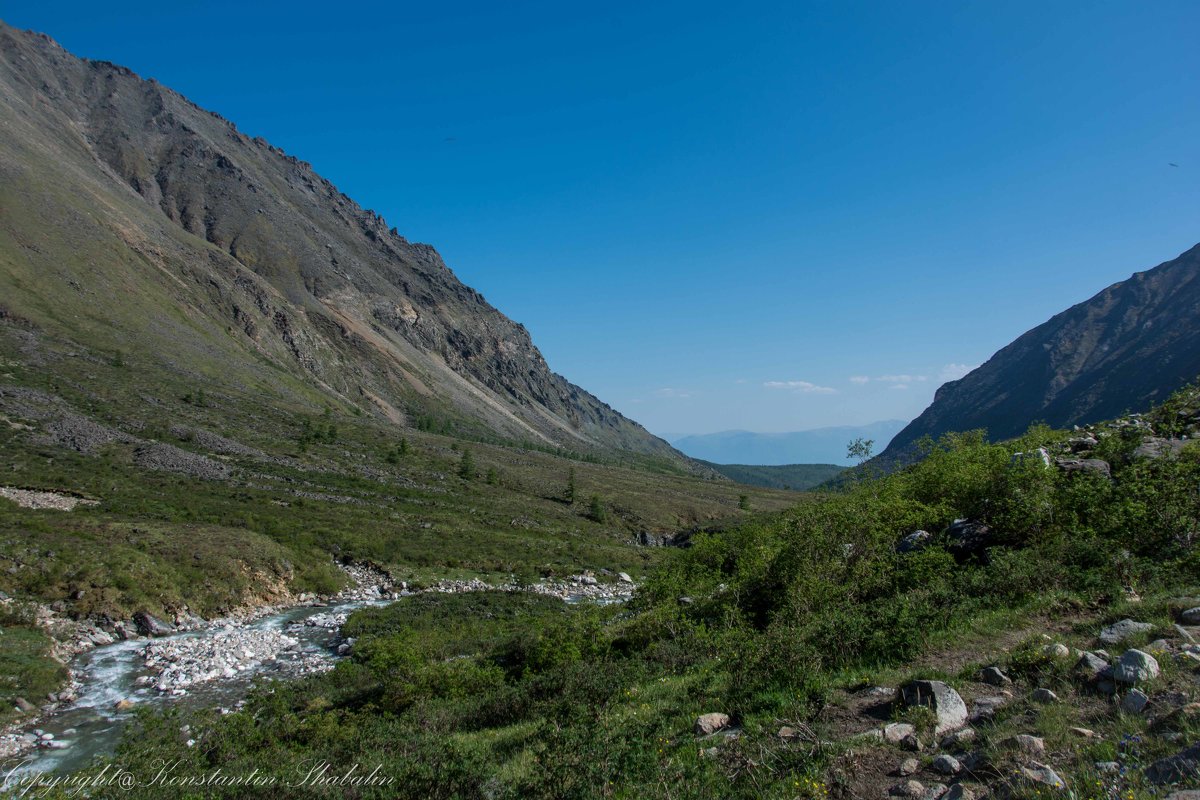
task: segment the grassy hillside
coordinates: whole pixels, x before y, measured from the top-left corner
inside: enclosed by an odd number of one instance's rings
[[[981,434],[945,436],[917,466],[885,478],[859,480],[843,493],[808,496],[785,513],[694,539],[692,548],[667,554],[629,608],[564,607],[517,595],[427,598],[355,615],[348,626],[359,638],[352,658],[329,674],[259,693],[242,713],[189,720],[196,746],[185,747],[178,717],[147,717],[119,756],[134,771],[177,758],[184,774],[264,769],[283,782],[310,763],[356,761],[393,781],[385,787],[359,787],[361,797],[464,798],[840,798],[885,796],[905,758],[927,784],[961,783],[966,796],[1148,798],[1160,793],[1144,768],[1200,738],[1200,716],[1169,711],[1196,699],[1200,686],[1183,630],[1171,626],[1199,591],[1200,451],[1193,445],[1161,459],[1135,458],[1143,430],[1129,427],[1104,432],[1093,455],[1111,464],[1112,478],[1095,471],[1064,471],[1013,453],[1063,445],[1069,434],[1040,429],[1007,444],[988,444]],[[1156,710],[1149,714],[1124,712],[1093,674],[1074,668],[1079,649],[1094,649],[1101,625],[1132,615],[1149,625],[1111,652],[1137,645],[1157,653],[1162,673],[1139,682]],[[991,696],[996,709],[971,722],[974,737],[935,738],[931,713],[890,702],[890,689],[911,678],[946,680],[976,710]],[[1200,412],[1200,394],[1193,391],[1154,419],[1163,430]],[[871,734],[891,720],[910,723],[921,753]],[[699,714],[728,714],[732,727],[709,737],[692,731]],[[958,517],[988,526],[986,535],[963,541],[943,532]],[[1007,695],[981,681],[980,669],[995,664],[1011,677]],[[898,543],[916,528],[934,532],[924,547],[901,553]],[[938,752],[972,765],[957,776],[938,774]],[[1065,785],[1061,792],[1020,770],[1052,769]],[[1200,776],[1184,772],[1183,786],[1196,786]],[[294,786],[282,795],[322,794]]]
[[[811,489],[835,477],[844,471],[844,467],[831,464],[798,464],[775,466],[732,464],[718,464],[701,460],[706,466],[736,482],[747,485],[798,491]]]

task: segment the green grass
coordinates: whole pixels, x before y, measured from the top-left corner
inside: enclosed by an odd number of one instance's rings
[[[52,640],[45,632],[33,624],[32,612],[18,604],[0,606],[0,724],[7,723],[23,715],[14,705],[19,697],[37,706],[44,700],[47,694],[57,690],[67,677],[64,666],[51,658]]]

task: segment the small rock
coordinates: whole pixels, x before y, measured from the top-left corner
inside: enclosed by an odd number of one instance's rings
[[[1038,757],[1045,755],[1045,743],[1042,738],[1026,734],[1019,734],[1002,740],[1001,739],[1000,746],[1011,750],[1015,750],[1029,756]]]
[[[1057,703],[1059,699],[1056,693],[1051,690],[1044,688],[1039,688],[1033,692],[1032,697],[1033,701],[1042,704],[1050,704]]]
[[[1070,653],[1070,649],[1065,645],[1061,643],[1053,643],[1043,646],[1042,651],[1047,657],[1056,659],[1069,657]]]
[[[1180,620],[1184,625],[1195,626],[1200,626],[1200,606],[1191,608],[1180,613]]]
[[[113,709],[118,712],[125,712],[133,709],[135,705],[134,702],[127,698],[122,698],[114,703]]]
[[[710,735],[729,726],[731,720],[728,714],[720,712],[713,712],[699,716],[696,720],[694,726],[695,734],[703,736]]]
[[[1143,692],[1137,689],[1131,689],[1122,700],[1121,705],[1121,710],[1126,713],[1136,715],[1141,713],[1146,707],[1149,702],[1149,697]]]
[[[1105,761],[1103,762],[1094,762],[1094,768],[1100,773],[1105,774],[1116,773],[1120,772],[1121,764],[1115,761]]]
[[[995,686],[1004,686],[1012,683],[1012,681],[998,666],[990,666],[981,670],[979,677],[982,682]]]
[[[799,730],[789,726],[782,726],[777,733],[778,738],[788,741],[799,738],[801,734]]]
[[[890,723],[883,728],[883,736],[884,740],[891,744],[900,744],[907,737],[915,734],[915,728],[911,724],[903,723]]]
[[[901,762],[897,769],[897,774],[903,777],[911,776],[920,770],[920,762],[915,758],[910,757]]]
[[[1149,654],[1137,649],[1129,649],[1121,656],[1114,668],[1113,676],[1116,681],[1124,683],[1136,683],[1142,681],[1151,680],[1159,676],[1160,670],[1157,660]]]
[[[947,792],[943,795],[942,800],[975,800],[975,794],[971,789],[961,784],[953,784],[948,788]]]
[[[627,573],[623,572],[618,572],[618,580],[621,582],[630,584],[634,583],[633,579]]]
[[[16,697],[14,700],[14,704],[17,710],[23,713],[32,713],[37,710],[35,706],[24,698],[22,697]]]
[[[970,722],[977,722],[989,720],[994,716],[997,710],[1008,702],[1009,698],[1002,695],[996,695],[976,698],[970,718]]]
[[[894,797],[921,798],[924,793],[925,789],[924,785],[918,781],[911,779],[890,787],[887,794]]]
[[[1084,676],[1092,680],[1096,680],[1110,667],[1106,660],[1095,653],[1085,652],[1080,657],[1074,668],[1075,672]]]
[[[944,775],[955,775],[962,771],[963,766],[957,759],[950,755],[943,754],[936,757],[931,764],[933,770]]]
[[[1200,790],[1180,790],[1171,793],[1166,796],[1165,800],[1200,800]]]
[[[1116,645],[1126,640],[1152,631],[1155,627],[1149,623],[1138,622],[1127,618],[1106,627],[1102,629],[1098,637],[1101,642],[1108,645]]]
[[[1033,788],[1050,788],[1058,790],[1066,790],[1066,783],[1051,767],[1033,761],[1028,767],[1021,767],[1018,774],[1020,781]]]
[[[900,747],[906,750],[914,752],[919,752],[924,748],[920,740],[915,733],[914,734],[910,734],[900,741]]]
[[[1081,727],[1072,727],[1068,730],[1074,734],[1082,738],[1094,738],[1096,735],[1093,730]]]
[[[940,743],[940,748],[948,750],[952,750],[960,748],[976,739],[977,735],[975,729],[968,727],[951,733],[942,739]]]

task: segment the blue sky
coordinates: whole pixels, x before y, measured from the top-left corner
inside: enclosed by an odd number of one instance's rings
[[[938,386],[1053,314],[1200,241],[1200,3],[1113,2],[461,3],[62,3],[6,2],[0,14],[9,24],[45,31],[78,55],[124,63],[295,154],[413,240],[433,243],[461,278],[530,330],[552,367],[657,432],[782,431],[916,416]]]

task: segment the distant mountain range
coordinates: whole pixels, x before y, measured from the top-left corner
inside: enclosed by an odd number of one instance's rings
[[[860,437],[874,440],[876,452],[882,451],[892,439],[907,424],[902,420],[885,420],[861,426],[839,426],[784,433],[757,433],[740,430],[734,430],[702,435],[683,435],[669,439],[676,448],[691,457],[718,464],[739,465],[803,465],[808,464],[847,465],[855,463],[845,457],[848,442]]]
[[[915,443],[923,436],[985,428],[993,441],[1016,436],[1038,421],[1057,427],[1088,423],[1147,409],[1200,374],[1200,248],[1199,244],[1178,257],[1111,286],[1022,335],[968,375],[939,387],[932,404],[915,420],[898,433],[879,458],[881,463],[902,463],[913,457]]]
[[[804,491],[834,480],[845,471],[846,467],[829,464],[757,465],[727,464],[720,464],[702,461],[706,466],[738,483],[752,486],[799,491]]]

